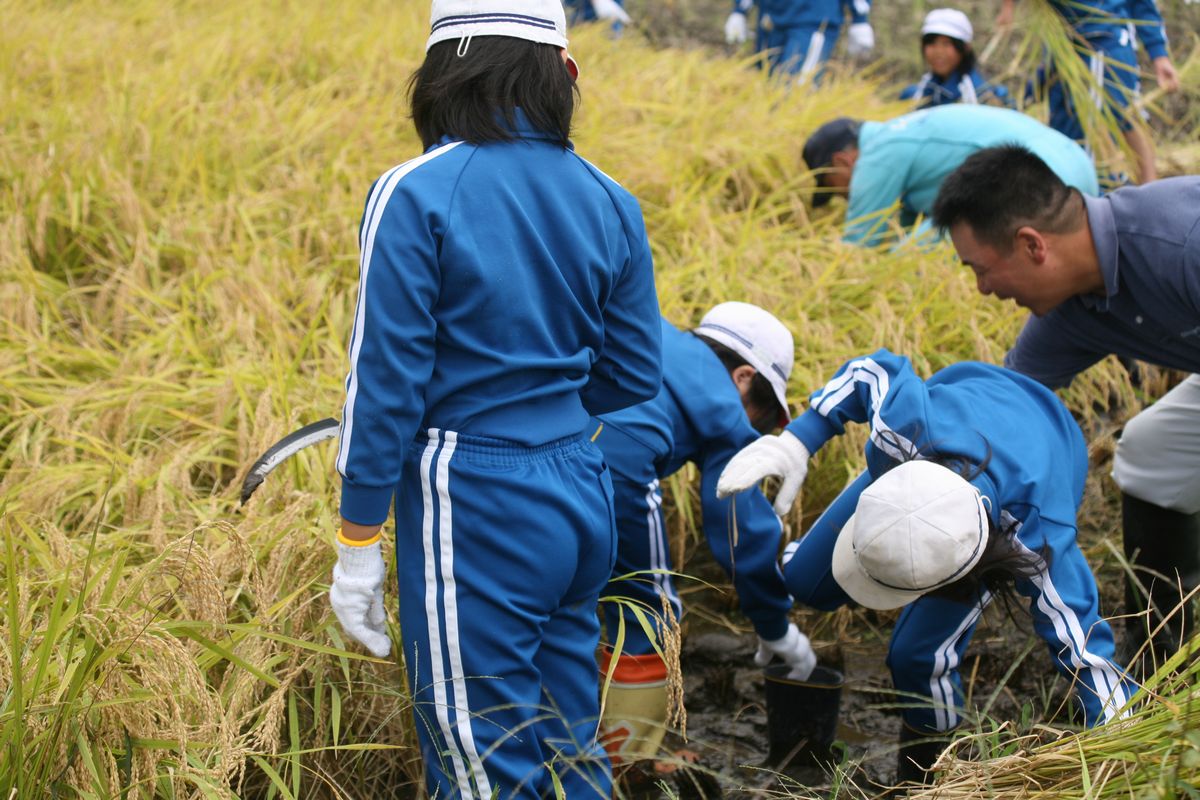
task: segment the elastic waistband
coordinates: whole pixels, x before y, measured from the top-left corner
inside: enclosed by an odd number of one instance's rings
[[[436,441],[443,448],[453,444],[455,456],[460,456],[471,461],[495,464],[520,464],[561,459],[572,455],[590,445],[588,438],[582,434],[577,434],[534,446],[530,446],[503,439],[431,428],[417,435],[413,446],[421,451]]]

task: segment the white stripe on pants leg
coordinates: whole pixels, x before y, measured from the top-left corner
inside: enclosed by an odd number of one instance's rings
[[[967,629],[978,621],[984,609],[991,599],[991,594],[985,591],[973,611],[965,617],[953,634],[945,640],[935,653],[934,660],[934,670],[930,680],[931,694],[934,704],[935,723],[939,731],[948,731],[956,727],[959,721],[953,685],[949,676],[952,670],[958,666],[957,643]]]
[[[665,595],[671,604],[677,619],[681,613],[681,605],[668,572],[670,566],[669,559],[665,550],[667,546],[666,538],[661,523],[661,500],[659,496],[659,480],[649,483],[646,498],[648,510],[647,518],[650,541],[651,565],[653,571],[653,579],[661,594]]]
[[[797,84],[804,84],[819,66],[824,45],[825,35],[824,31],[818,30],[812,34],[806,54],[797,79]]]
[[[464,754],[468,759],[481,797],[490,797],[492,793],[490,783],[482,764],[473,736],[460,641],[455,578],[453,572],[453,531],[449,479],[449,463],[456,447],[457,437],[456,432],[446,431],[445,444],[438,457],[436,472],[439,506],[439,532],[441,576],[448,655],[455,698],[456,723]]]
[[[472,796],[471,785],[459,752],[449,719],[447,698],[437,598],[438,583],[436,567],[433,524],[433,490],[430,478],[430,467],[440,442],[440,432],[436,429],[428,429],[428,442],[422,455],[420,466],[420,479],[423,503],[423,520],[422,539],[424,562],[425,608],[432,687],[434,695],[436,719],[446,746],[445,756],[451,760],[460,793],[464,798]]]

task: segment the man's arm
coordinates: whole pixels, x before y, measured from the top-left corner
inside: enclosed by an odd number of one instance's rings
[[[876,148],[869,152],[861,152],[855,164],[850,185],[843,240],[870,247],[883,239],[886,233],[887,212],[902,198],[906,185],[908,164],[889,163],[889,157],[896,154],[887,152],[888,148]]]
[[[1092,366],[1107,354],[1086,347],[1075,342],[1061,323],[1062,311],[1055,310],[1045,317],[1030,316],[1014,345],[1005,356],[1004,366],[1034,379],[1052,389],[1068,386],[1076,375]]]

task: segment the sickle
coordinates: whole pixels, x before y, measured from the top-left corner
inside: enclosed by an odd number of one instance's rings
[[[239,501],[244,505],[270,472],[285,460],[302,449],[337,436],[340,426],[339,420],[328,418],[305,426],[284,437],[273,445],[253,464],[243,482]]]

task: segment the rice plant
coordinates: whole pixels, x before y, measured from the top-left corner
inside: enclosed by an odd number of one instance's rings
[[[337,510],[331,447],[309,449],[278,470],[244,509],[236,505],[239,479],[258,454],[285,432],[338,411],[357,273],[356,228],[368,185],[380,172],[420,151],[405,112],[404,83],[421,58],[428,8],[425,2],[314,4],[267,0],[228,7],[200,2],[0,0],[0,445],[4,606],[0,614],[0,797],[352,797],[418,790],[420,765],[399,662],[370,659],[345,641],[325,602]],[[574,31],[571,45],[584,69],[576,148],[640,197],[652,241],[663,311],[679,325],[693,324],[714,303],[735,298],[762,304],[788,323],[799,345],[792,387],[799,399],[849,356],[884,346],[910,355],[922,374],[962,359],[999,360],[1023,315],[976,295],[971,278],[944,246],[930,252],[862,250],[839,242],[837,211],[813,218],[804,203],[812,185],[798,152],[807,132],[846,111],[883,119],[902,109],[879,98],[878,81],[836,76],[820,89],[794,92],[761,80],[748,63],[704,51],[657,50],[632,35],[614,43],[602,30]],[[1118,365],[1105,362],[1065,396],[1086,424],[1107,424],[1139,406]],[[851,435],[822,453],[790,531],[795,536],[859,465],[862,440]],[[685,475],[672,483],[674,541],[683,549],[695,534],[694,484]]]

